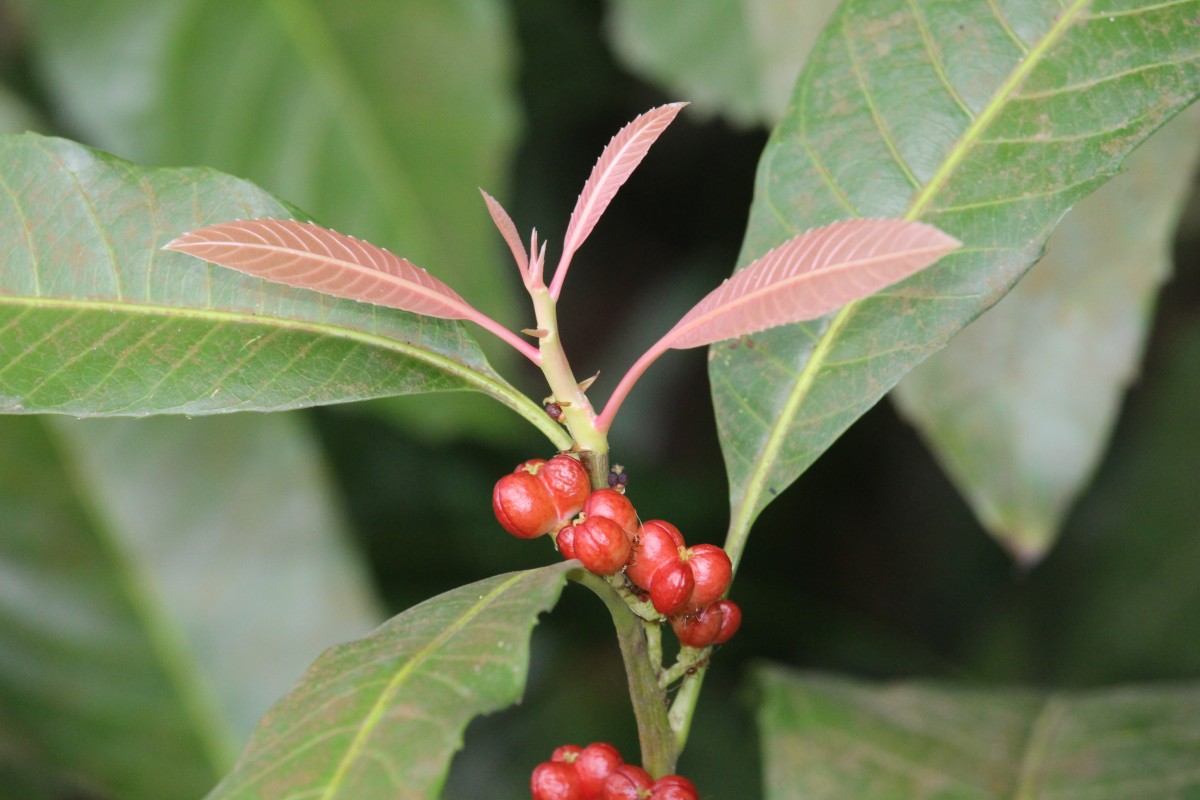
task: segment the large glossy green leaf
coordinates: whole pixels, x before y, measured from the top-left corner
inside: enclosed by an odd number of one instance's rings
[[[455,589],[411,608],[364,638],[328,650],[262,721],[237,766],[208,797],[212,800],[296,797],[320,797],[329,800],[380,798],[423,800],[439,796],[452,755],[461,745],[463,729],[473,717],[511,705],[522,697],[528,665],[530,634],[539,614],[555,605],[573,561],[538,569],[505,574]]]
[[[302,207],[323,224],[386,247],[432,271],[489,314],[509,320],[516,282],[497,260],[500,248],[475,187],[502,194],[516,125],[513,56],[504,4],[489,0],[357,0],[241,0],[233,4],[203,0],[33,0],[25,4],[35,45],[31,51],[69,129],[87,142],[137,162],[164,166],[205,165],[246,178]]]
[[[820,320],[713,346],[709,376],[731,485],[734,551],[756,514],[907,372],[1003,295],[1039,256],[1048,233],[1069,207],[1116,172],[1128,151],[1200,93],[1200,37],[1193,35],[1199,3],[1071,2],[1063,4],[938,0],[847,0],[815,46],[786,115],[763,154],[742,263],[804,229],[839,218],[896,216],[929,222],[964,241],[964,248],[907,282]]]
[[[839,0],[712,0],[700,3],[689,0],[610,0],[609,33],[614,49],[628,67],[667,88],[672,95],[690,100],[699,113],[715,113],[743,125],[773,123],[783,115],[792,87],[808,52]]]
[[[206,419],[72,420],[59,417],[0,417],[0,691],[0,728],[25,745],[26,755],[107,795],[130,799],[194,798],[207,791],[230,766],[257,719],[322,648],[369,628],[379,618],[361,566],[348,549],[313,439],[292,415],[230,415]]]
[[[1128,159],[1125,172],[1079,203],[1056,229],[1049,242],[1047,255],[1003,300],[902,381],[893,396],[904,414],[918,427],[985,526],[1024,564],[1039,560],[1051,545],[1070,505],[1090,477],[1105,448],[1125,387],[1136,373],[1157,290],[1169,272],[1174,229],[1200,152],[1200,105],[1174,119]]]
[[[760,691],[758,719],[764,749],[766,800],[979,800],[1073,798],[1102,798],[1106,800],[1180,800],[1200,795],[1200,686],[1135,687],[1073,693],[951,687],[927,683],[867,684],[840,678],[763,668],[755,681]]]
[[[539,408],[496,375],[462,325],[268,284],[159,248],[180,233],[215,221],[256,216],[291,216],[294,211],[252,185],[205,169],[145,169],[63,140],[26,135],[0,138],[0,244],[7,256],[0,265],[0,412],[59,412],[83,415],[199,414],[235,410],[272,410],[414,392],[471,389],[486,392],[518,411],[561,442],[563,433]]]

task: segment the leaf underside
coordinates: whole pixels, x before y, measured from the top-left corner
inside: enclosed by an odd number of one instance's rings
[[[1121,800],[1192,797],[1200,792],[1200,773],[1196,771],[1195,743],[1200,735],[1200,687],[1184,685],[1161,688],[1122,688],[1083,693],[1043,693],[1021,690],[960,688],[923,683],[874,684],[768,667],[757,672],[759,692],[758,723],[763,744],[766,800],[888,800],[895,798],[926,798],[930,800],[1039,800],[1073,795]]]
[[[423,800],[438,796],[452,755],[461,745],[463,730],[472,717],[503,708],[521,699],[528,667],[530,634],[538,615],[554,606],[572,563],[565,562],[548,567],[498,576],[447,592],[402,613],[365,638],[326,650],[291,691],[264,717],[235,769],[208,796],[208,800],[301,796],[336,800],[384,796],[398,800]]]
[[[1066,209],[1118,171],[1129,150],[1196,97],[1200,86],[1200,37],[1194,35],[1198,3],[1003,3],[920,0],[850,0],[842,4],[814,49],[785,116],[762,155],[742,264],[806,229],[849,217],[898,217],[929,222],[965,244],[933,268],[833,315],[713,346],[710,359],[712,391],[731,488],[733,531],[745,531],[758,513],[907,372],[1003,295],[1040,256],[1045,239]]]
[[[244,410],[275,410],[408,393],[467,389],[489,393],[555,437],[563,436],[539,409],[496,375],[461,324],[352,302],[272,284],[160,249],[182,232],[233,218],[297,215],[293,210],[248,183],[206,169],[145,169],[74,143],[31,135],[0,137],[0,238],[9,253],[0,268],[0,413],[58,412],[82,416],[169,413],[200,414]]]

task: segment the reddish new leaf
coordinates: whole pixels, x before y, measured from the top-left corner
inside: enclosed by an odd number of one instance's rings
[[[621,129],[606,146],[585,184],[572,213],[564,239],[562,255],[550,290],[552,297],[557,298],[573,254],[588,236],[620,187],[623,185],[657,139],[686,103],[679,102],[656,107],[640,115]]]
[[[667,348],[683,349],[704,345],[786,324],[815,318],[856,300],[862,299],[927,267],[962,244],[931,225],[897,220],[846,220],[807,232],[776,247],[719,286],[691,310],[673,327],[660,344]]]
[[[510,249],[524,280],[528,285],[529,265],[528,256],[515,225],[511,218],[498,201],[485,191],[480,189],[491,218]]]
[[[499,336],[536,363],[538,351],[463,300],[456,292],[412,263],[370,243],[312,224],[292,220],[258,219],[223,223],[189,232],[168,243],[163,249],[175,250],[267,280],[343,298],[395,308],[432,317],[470,320]]]

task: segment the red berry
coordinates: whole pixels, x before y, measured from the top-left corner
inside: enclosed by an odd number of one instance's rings
[[[730,558],[722,548],[709,544],[700,544],[689,548],[683,556],[691,568],[695,581],[695,588],[687,607],[688,611],[697,610],[709,605],[719,599],[727,590],[732,578],[732,566]]]
[[[626,572],[631,581],[644,589],[649,589],[652,576],[657,569],[668,561],[679,559],[679,548],[684,547],[684,539],[678,529],[670,523],[659,520],[652,520],[642,524],[638,532],[638,540]]]
[[[548,761],[538,765],[532,773],[530,783],[532,800],[587,800],[580,777],[572,764],[559,761]]]
[[[599,575],[611,575],[617,573],[628,561],[632,548],[632,544],[618,524],[609,518],[598,516],[590,516],[574,526],[573,541],[574,556],[580,560],[589,571]]]
[[[689,780],[679,775],[667,775],[654,782],[650,788],[649,800],[698,800],[699,795],[695,785]]]
[[[742,620],[742,613],[739,606],[731,600],[719,600],[715,605],[721,610],[721,623],[719,631],[712,644],[724,644],[737,632]]]
[[[717,638],[721,631],[722,609],[718,604],[713,604],[688,615],[676,617],[671,620],[672,626],[681,644],[695,648],[707,647],[715,643]]]
[[[599,742],[590,744],[579,753],[573,765],[579,777],[583,791],[581,796],[586,800],[598,800],[601,796],[604,782],[613,771],[624,762],[619,752],[610,744]]]
[[[605,781],[600,800],[644,800],[652,784],[653,780],[649,773],[640,767],[628,764],[623,764],[615,769]]]
[[[525,471],[519,471],[504,476],[496,483],[493,494],[493,510],[498,521],[509,533],[521,538],[534,538],[549,532],[557,526],[557,513],[549,492],[540,479]]]
[[[582,750],[580,746],[572,744],[566,744],[558,747],[554,750],[551,756],[551,761],[573,763]]]
[[[601,516],[613,520],[624,530],[631,542],[636,536],[638,527],[637,514],[632,504],[625,495],[612,489],[599,489],[591,493],[583,507],[583,512],[589,516]]]
[[[582,510],[591,490],[590,480],[586,469],[576,458],[560,453],[543,464],[537,474],[549,491],[557,510],[560,524],[564,524]]]
[[[557,548],[564,558],[569,560],[576,557],[574,543],[576,526],[570,525],[561,529],[556,535],[555,542]]]
[[[676,555],[675,560],[669,561],[661,566],[652,575],[649,588],[650,599],[656,610],[663,615],[671,616],[685,608],[694,591],[695,582],[690,565],[684,562]]]

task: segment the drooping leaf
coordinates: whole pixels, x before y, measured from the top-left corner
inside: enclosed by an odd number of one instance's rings
[[[719,286],[685,315],[664,338],[670,348],[682,349],[700,346],[753,333],[792,322],[812,319],[872,294],[919,271],[960,246],[960,242],[928,225],[897,220],[854,220],[836,223],[799,235],[768,252]]]
[[[234,217],[291,216],[297,213],[252,185],[203,169],[148,170],[66,141],[25,135],[0,138],[0,242],[8,255],[0,267],[0,412],[65,412],[81,416],[272,410],[414,392],[471,389],[492,395],[531,420],[559,443],[565,438],[538,408],[497,376],[459,323],[426,318],[290,289],[202,264],[189,256],[161,251],[162,245],[182,232]]]
[[[360,563],[352,555],[313,441],[294,416],[226,415],[208,419],[72,420],[62,418],[0,417],[0,576],[0,724],[58,772],[110,796],[139,800],[187,800],[205,793],[231,765],[257,719],[323,647],[369,628],[378,618]]]
[[[324,224],[388,246],[432,270],[491,315],[505,319],[515,304],[514,284],[505,272],[490,267],[497,258],[491,231],[472,191],[475,186],[506,188],[507,163],[517,128],[512,32],[504,5],[486,0],[360,0],[351,5],[333,0],[245,0],[231,4],[186,0],[35,0],[26,3],[31,56],[60,115],[85,142],[140,163],[166,166],[205,165],[247,179],[300,206]]]
[[[766,800],[884,800],[919,797],[931,800],[1040,800],[1068,796],[1128,800],[1193,797],[1200,789],[1195,743],[1200,735],[1200,686],[1132,687],[1073,693],[951,687],[928,683],[878,685],[769,667],[759,670],[756,683],[760,693],[758,719],[764,754]]]
[[[235,769],[208,796],[208,800],[297,796],[323,797],[332,800],[377,797],[419,800],[438,796],[452,755],[461,745],[463,730],[472,717],[502,708],[520,700],[528,667],[530,634],[539,614],[555,605],[572,561],[539,569],[506,574],[455,589],[407,610],[364,638],[327,650],[260,724]]]
[[[1037,562],[1050,546],[1071,504],[1090,477],[1105,448],[1125,387],[1134,377],[1158,287],[1169,272],[1173,228],[1190,185],[1200,141],[1200,107],[1193,107],[1168,124],[1130,157],[1123,173],[1075,206],[1050,237],[1047,255],[1009,295],[901,382],[893,396],[904,415],[918,427],[983,524],[1023,563]]]
[[[689,98],[699,114],[717,114],[739,125],[771,124],[783,116],[794,82],[814,41],[836,6],[838,0],[715,0],[699,3],[688,0],[609,0],[610,18],[607,29],[615,53],[628,68],[648,80],[666,88],[667,94]]]
[[[764,153],[742,258],[743,264],[805,229],[841,218],[894,216],[933,224],[964,242],[963,248],[890,292],[850,304],[832,316],[759,334],[747,341],[713,347],[710,376],[731,489],[735,557],[751,521],[858,417],[913,367],[1005,293],[1039,256],[1046,237],[1068,207],[1118,171],[1128,151],[1200,93],[1200,37],[1193,36],[1194,3],[1123,3],[1118,7],[1078,0],[1062,5],[849,0],[842,4],[814,49],[783,120]]]
[[[558,296],[574,253],[592,231],[617,192],[644,158],[650,148],[686,104],[681,102],[659,106],[640,115],[621,129],[606,146],[586,181],[571,215],[564,238],[562,254],[551,287],[551,296]]]

